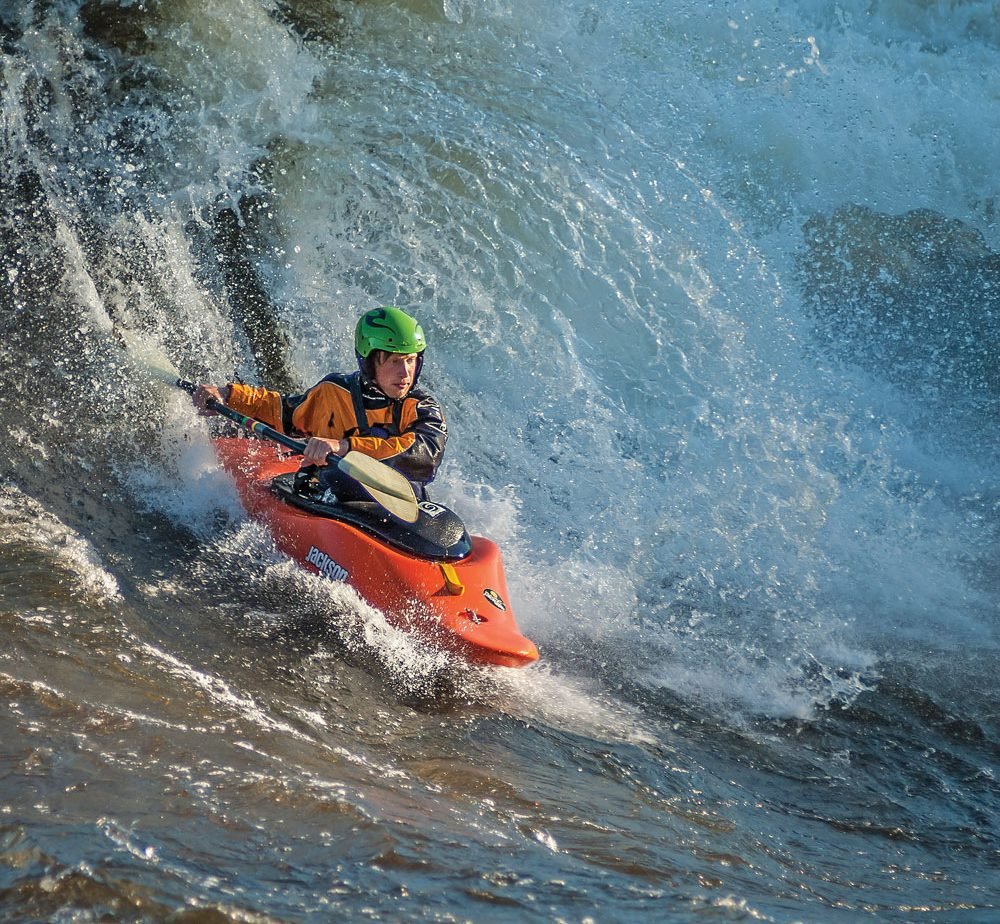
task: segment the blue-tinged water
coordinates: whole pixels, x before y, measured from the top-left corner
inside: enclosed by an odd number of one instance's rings
[[[0,439],[0,621],[0,919],[12,921],[964,921],[1000,920],[998,655],[1000,398],[1000,22],[994,2],[587,3],[276,0],[0,0]],[[359,311],[391,301],[419,316],[430,340],[424,381],[445,406],[452,436],[434,495],[502,546],[518,624],[540,646],[542,662],[525,670],[469,670],[398,631],[344,588],[300,572],[243,513],[212,455],[206,427],[183,399],[151,384],[115,333],[126,327],[192,377],[302,387],[354,363],[349,336]]]

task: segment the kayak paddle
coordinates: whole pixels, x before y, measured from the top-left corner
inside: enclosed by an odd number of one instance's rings
[[[336,464],[339,469],[359,483],[372,498],[389,512],[404,522],[414,523],[419,517],[418,504],[411,484],[401,473],[374,458],[353,450],[340,457],[331,452],[327,457],[327,464]],[[193,393],[198,386],[182,378],[163,356],[154,355],[148,343],[141,341],[133,334],[120,332],[133,358],[144,366],[151,376],[164,383]],[[258,420],[241,414],[225,404],[210,398],[206,403],[208,408],[236,423],[248,431],[271,440],[300,454],[304,453],[306,442],[290,437]]]

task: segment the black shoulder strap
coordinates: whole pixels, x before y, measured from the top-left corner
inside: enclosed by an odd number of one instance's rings
[[[358,426],[356,433],[360,436],[368,436],[373,435],[373,428],[368,425],[367,414],[363,400],[361,375],[359,371],[351,375],[349,381],[355,416]],[[379,432],[375,434],[383,436],[387,434],[396,436],[400,435],[402,431],[401,425],[404,400],[391,400],[393,425],[380,425],[376,428]]]
[[[350,388],[358,431],[359,436],[367,436],[369,430],[367,418],[362,392],[361,373],[356,371],[349,377]]]

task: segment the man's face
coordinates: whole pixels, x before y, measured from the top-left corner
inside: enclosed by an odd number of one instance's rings
[[[402,398],[407,394],[412,386],[418,363],[418,353],[407,354],[388,353],[380,361],[376,360],[375,375],[376,384],[382,392],[391,398]]]

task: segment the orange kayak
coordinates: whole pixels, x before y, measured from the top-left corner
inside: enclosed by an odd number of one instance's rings
[[[417,523],[407,524],[390,515],[376,502],[351,501],[328,503],[316,495],[297,490],[294,482],[300,459],[267,442],[241,438],[221,438],[213,441],[221,465],[233,477],[247,514],[267,525],[278,547],[307,570],[333,580],[347,582],[365,600],[380,610],[393,625],[414,631],[437,646],[456,653],[472,663],[519,667],[538,660],[536,645],[520,633],[511,610],[499,549],[491,540],[468,534],[458,516],[444,506],[427,501],[421,502]]]

